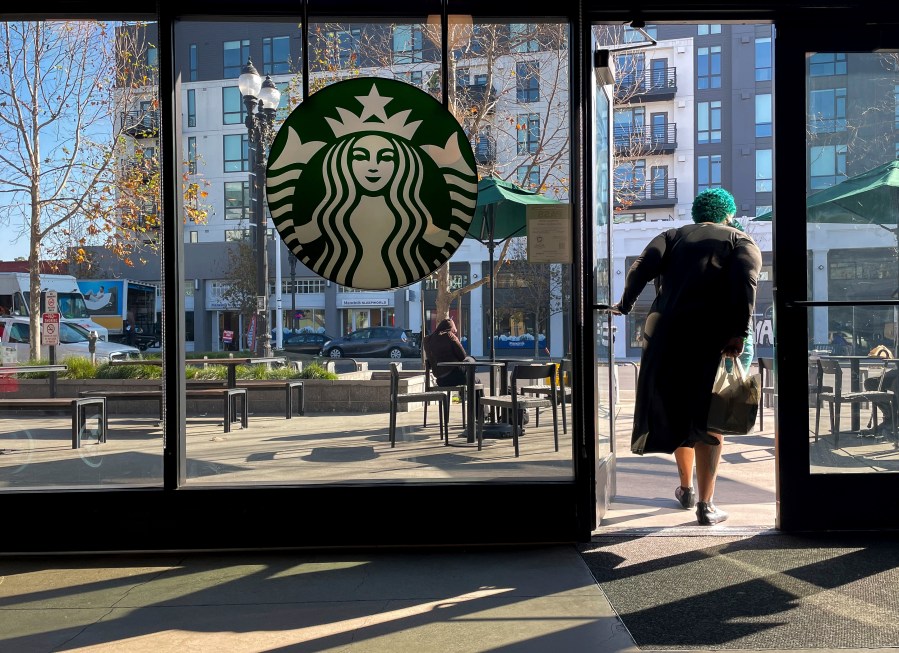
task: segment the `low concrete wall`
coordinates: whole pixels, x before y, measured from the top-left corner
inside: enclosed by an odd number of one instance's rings
[[[341,374],[339,380],[304,379],[304,399],[307,412],[331,412],[364,413],[389,411],[389,372],[361,371]],[[99,379],[75,380],[63,379],[57,382],[57,397],[77,397],[81,391],[126,390],[143,390],[160,387],[160,380],[113,379]],[[283,415],[285,397],[283,389],[267,389],[249,388],[248,395],[250,413]],[[109,415],[157,415],[157,403],[147,400],[117,400],[109,403]],[[49,397],[49,383],[43,379],[26,379],[18,381],[18,390],[3,395],[11,398],[34,397]],[[424,377],[421,371],[400,372],[400,393],[424,392]],[[214,399],[201,400],[191,399],[187,402],[188,415],[209,411]],[[422,409],[420,404],[402,404],[397,408],[401,412]],[[209,387],[222,386],[212,381]]]

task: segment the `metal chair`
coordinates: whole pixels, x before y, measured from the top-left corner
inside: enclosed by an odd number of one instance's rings
[[[451,399],[453,392],[459,395],[462,411],[462,422],[463,430],[466,426],[466,410],[465,410],[467,398],[467,388],[465,384],[449,386],[442,386],[436,385],[436,382],[432,382],[432,377],[433,367],[429,360],[425,360],[425,391],[430,392],[435,391],[446,392]],[[426,403],[423,410],[423,426],[427,426],[428,406]],[[479,382],[475,387],[476,393],[483,393],[483,387]]]
[[[557,389],[554,383],[550,385],[547,397],[541,396],[531,397],[521,394],[519,390],[521,380],[533,380],[547,378],[555,378],[557,366],[554,362],[546,364],[518,364],[512,369],[509,394],[482,397],[478,399],[480,407],[478,412],[477,439],[479,451],[482,446],[485,407],[505,409],[510,416],[512,427],[512,433],[515,456],[519,457],[519,426],[518,422],[519,412],[531,408],[552,408],[553,414],[553,428],[555,451],[559,451],[558,432],[558,406]]]
[[[439,414],[441,432],[445,445],[449,446],[448,425],[449,403],[449,394],[441,391],[436,391],[412,393],[399,393],[399,363],[390,363],[390,405],[389,438],[391,448],[395,447],[396,423],[398,406],[402,404],[415,403],[422,403],[426,405],[432,402],[438,402],[441,407]]]
[[[773,406],[774,386],[773,367],[773,359],[760,357],[757,360],[761,381],[761,401],[759,407],[759,430],[764,430],[764,409],[766,406]]]
[[[561,403],[563,431],[563,434],[567,434],[567,415],[566,406],[572,395],[572,388],[568,383],[572,374],[572,360],[563,358],[558,367],[558,377],[553,382],[557,381],[556,386],[557,395]],[[539,385],[524,386],[519,390],[524,394],[549,395],[550,391],[550,386],[543,384]],[[535,417],[535,425],[539,427],[539,408]]]
[[[893,393],[882,389],[861,391],[842,392],[843,374],[842,369],[838,361],[821,357],[817,362],[818,368],[816,398],[816,413],[814,439],[818,440],[821,407],[822,401],[826,401],[829,406],[831,425],[831,431],[834,436],[834,447],[839,446],[840,419],[840,409],[843,403],[872,403],[874,430],[876,434],[878,425],[877,414],[878,409],[877,405],[878,401],[885,403],[891,407],[892,433],[894,442],[897,438],[896,425],[896,411],[893,399]],[[826,390],[824,384],[825,375],[832,376],[832,391]]]

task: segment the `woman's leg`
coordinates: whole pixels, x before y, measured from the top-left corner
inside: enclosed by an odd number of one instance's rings
[[[689,488],[693,486],[693,471],[695,456],[693,447],[680,447],[675,450],[674,454],[677,465],[680,483],[680,487]]]
[[[710,503],[714,494],[718,468],[723,442],[723,435],[711,433],[709,434],[718,440],[719,444],[714,446],[701,442],[695,444],[696,475],[698,499],[699,502]]]

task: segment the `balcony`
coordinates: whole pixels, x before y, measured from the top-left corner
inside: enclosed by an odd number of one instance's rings
[[[615,155],[619,157],[641,157],[652,154],[671,154],[677,149],[677,125],[673,123],[664,123],[666,124],[647,127],[621,126],[614,127],[613,134],[615,149]]]
[[[159,114],[158,110],[137,110],[139,111],[122,112],[122,131],[126,134],[134,138],[139,139],[154,138],[158,136],[159,128]]]
[[[480,138],[477,142],[473,144],[473,149],[476,163],[482,165],[488,165],[493,164],[496,160],[496,147],[491,141],[485,138]]]
[[[497,98],[496,93],[492,87],[488,88],[487,84],[456,85],[456,101],[470,109],[476,109],[480,110],[483,107],[487,115],[495,113]]]
[[[666,67],[652,70],[644,70],[623,74],[616,84],[615,90],[616,100],[620,102],[644,102],[670,100],[674,98],[677,91],[677,72],[675,67]]]
[[[674,207],[677,203],[677,178],[667,178],[654,181],[648,181],[641,184],[615,185],[615,208],[627,211],[660,207]]]

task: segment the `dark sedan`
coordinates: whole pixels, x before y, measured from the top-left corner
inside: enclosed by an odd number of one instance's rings
[[[332,340],[332,336],[322,333],[302,333],[288,336],[283,339],[283,349],[288,352],[314,355],[318,355],[321,351],[323,347],[328,341]]]
[[[388,357],[394,359],[406,357],[416,357],[420,355],[420,351],[417,345],[403,329],[392,327],[370,327],[356,330],[344,337],[331,340],[322,350],[322,355],[334,358],[346,356],[371,357]]]

